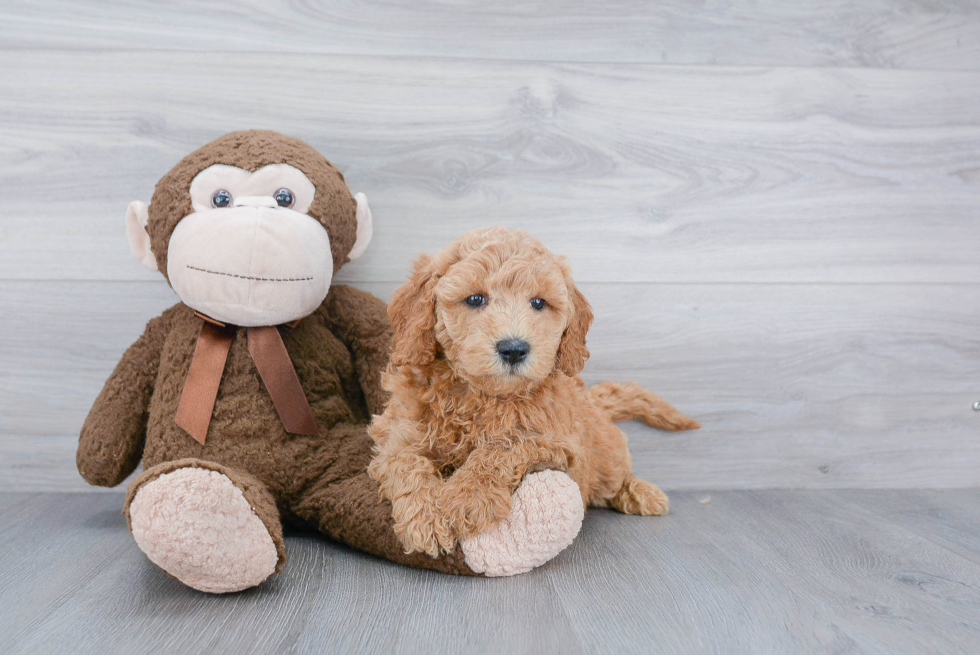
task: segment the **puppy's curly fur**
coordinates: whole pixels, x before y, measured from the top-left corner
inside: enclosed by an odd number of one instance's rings
[[[454,549],[457,540],[484,532],[509,515],[511,496],[527,473],[547,468],[563,469],[580,487],[585,505],[610,506],[626,514],[666,514],[669,499],[657,486],[633,476],[626,436],[612,422],[636,417],[655,427],[670,430],[692,429],[700,426],[655,395],[631,383],[605,382],[587,390],[578,376],[588,356],[585,340],[594,313],[572,281],[566,259],[552,254],[526,232],[492,228],[467,233],[434,258],[423,255],[416,262],[412,277],[396,291],[388,308],[394,331],[390,363],[381,383],[392,396],[383,416],[375,416],[369,431],[377,445],[368,473],[380,483],[381,494],[392,502],[396,533],[408,552],[421,551],[433,556]],[[524,342],[528,350],[521,361],[509,363],[499,344],[509,340]]]

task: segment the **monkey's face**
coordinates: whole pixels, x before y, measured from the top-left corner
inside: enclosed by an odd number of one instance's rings
[[[163,271],[183,303],[219,321],[242,326],[278,325],[300,319],[314,312],[327,296],[333,275],[344,263],[362,254],[372,235],[371,216],[364,194],[351,195],[340,172],[306,143],[271,132],[252,131],[227,134],[186,157],[158,183],[151,207],[139,202],[131,203],[127,216],[127,231],[134,256],[149,269]]]
[[[315,311],[328,292],[333,270],[329,235],[319,222],[306,214],[315,196],[315,187],[302,171],[287,164],[270,165],[251,172],[235,167],[219,164],[203,169],[192,181],[190,190],[193,212],[179,222],[170,238],[167,271],[171,284],[184,303],[216,319],[237,325],[280,324],[301,318]]]

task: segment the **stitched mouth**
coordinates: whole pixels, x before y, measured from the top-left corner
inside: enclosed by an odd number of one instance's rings
[[[213,275],[225,276],[242,279],[261,281],[286,282],[308,281],[312,281],[314,277],[290,278],[268,278],[242,275],[230,273],[214,271],[189,265],[185,268]]]
[[[260,282],[308,282],[314,278],[308,277],[257,277],[250,275],[239,275],[236,273],[223,273],[220,271],[211,271],[205,268],[200,268],[188,264],[187,267],[193,271],[198,271],[212,275],[223,275],[226,277],[236,277],[242,280],[257,280]]]

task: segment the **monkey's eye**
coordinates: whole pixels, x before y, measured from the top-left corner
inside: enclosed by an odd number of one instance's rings
[[[485,296],[481,294],[475,294],[466,298],[464,302],[469,306],[474,308],[483,306],[485,304],[486,300]]]
[[[530,301],[532,308],[539,311],[544,309],[546,305],[546,301],[541,298],[532,298]]]
[[[212,206],[216,208],[224,208],[230,206],[233,200],[232,195],[227,191],[222,189],[215,192],[212,197]]]
[[[287,208],[292,207],[295,201],[293,194],[288,188],[280,188],[275,194],[275,199],[278,205],[281,207]]]

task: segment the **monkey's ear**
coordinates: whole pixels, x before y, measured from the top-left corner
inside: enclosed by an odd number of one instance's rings
[[[146,230],[148,219],[148,206],[140,201],[134,201],[129,204],[126,214],[126,226],[127,236],[133,257],[146,268],[152,271],[157,271],[158,269],[155,257],[150,248],[150,237]]]
[[[356,240],[348,256],[350,260],[356,259],[364,253],[370,242],[373,234],[372,216],[365,193],[357,193],[354,197],[357,203],[356,216],[357,225],[356,234]]]

